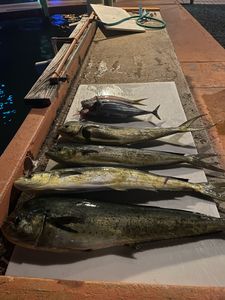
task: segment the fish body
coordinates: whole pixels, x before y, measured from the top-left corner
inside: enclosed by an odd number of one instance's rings
[[[59,129],[59,133],[66,139],[74,142],[83,143],[87,143],[109,145],[123,145],[143,143],[177,133],[191,132],[207,129],[203,127],[198,127],[194,128],[190,127],[194,121],[201,116],[197,116],[185,122],[179,126],[175,127],[164,128],[158,127],[147,127],[143,128],[129,127],[119,127],[114,125],[100,124],[95,123],[91,122],[87,122],[71,121],[66,123]]]
[[[147,99],[148,98],[133,99],[129,99],[127,98],[110,95],[103,95],[99,96],[94,96],[93,98],[87,99],[81,101],[81,104],[83,108],[88,108],[94,105],[96,102],[97,101],[102,102],[100,101],[109,102],[115,102],[132,104],[139,105],[145,105],[141,102],[143,101]]]
[[[82,119],[89,120],[106,123],[115,122],[123,122],[136,116],[150,114],[152,114],[160,120],[158,113],[158,110],[160,106],[159,104],[154,111],[148,111],[138,108],[130,103],[125,102],[121,101],[107,100],[102,100],[96,99],[91,105],[90,102],[82,103],[82,109],[80,113]]]
[[[224,231],[225,227],[225,220],[196,213],[174,209],[169,209],[144,206],[115,204],[103,202],[70,198],[53,197],[49,198],[35,198],[28,201],[10,215],[2,227],[2,232],[9,241],[23,247],[56,252],[63,252],[81,250],[92,250],[116,246],[130,245],[134,244],[159,240],[164,240],[201,235],[203,234]]]
[[[181,179],[157,175],[153,173],[127,168],[106,167],[85,167],[81,168],[76,168],[60,169],[37,173],[32,174],[28,177],[22,177],[16,180],[14,184],[17,189],[24,191],[30,191],[67,192],[74,192],[112,189],[122,191],[134,189],[150,190],[155,191],[194,191],[222,201],[225,201],[225,195],[220,193],[220,189],[224,190],[224,182],[219,187],[217,183],[193,183],[185,181]]]
[[[184,163],[198,167],[203,167],[217,171],[224,171],[215,166],[203,161],[202,159],[215,156],[215,154],[185,155],[167,152],[146,150],[147,149],[139,149],[120,147],[103,146],[93,145],[60,144],[53,147],[46,152],[46,155],[50,158],[60,163],[66,164],[67,166],[71,166],[84,165],[82,166],[95,165],[121,166],[136,167],[142,167],[166,165]]]

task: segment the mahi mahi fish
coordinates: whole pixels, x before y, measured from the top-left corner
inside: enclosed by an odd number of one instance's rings
[[[211,233],[225,231],[225,219],[213,217],[197,213],[174,209],[169,209],[136,205],[117,204],[88,200],[70,198],[52,197],[53,198],[44,197],[42,198],[35,198],[23,203],[23,206],[15,210],[8,218],[2,227],[2,232],[9,241],[23,247],[39,250],[45,250],[55,252],[63,252],[81,250],[92,250],[116,246],[130,245],[135,244],[159,240],[164,240],[196,236]]]
[[[66,123],[59,129],[59,133],[66,139],[74,142],[83,143],[89,143],[109,145],[119,145],[136,144],[146,142],[167,136],[178,133],[192,132],[207,129],[207,128],[201,126],[199,127],[191,127],[192,123],[196,120],[202,116],[197,116],[193,118],[176,127],[163,128],[161,127],[147,127],[143,128],[127,127],[119,127],[114,125],[100,124],[95,123],[91,122],[87,122],[71,121]],[[211,125],[207,127],[210,128],[215,125]]]
[[[149,111],[138,108],[130,103],[128,103],[121,101],[105,100],[101,100],[97,99],[92,103],[88,102],[82,103],[82,108],[80,112],[81,119],[95,121],[103,123],[118,122],[116,123],[122,122],[126,122],[134,117],[148,114],[152,114],[161,121],[161,119],[158,113],[159,105],[152,111]]]
[[[225,201],[225,189],[225,182],[201,183],[192,183],[181,179],[157,175],[149,172],[126,168],[112,167],[84,167],[82,168],[76,168],[60,169],[43,172],[35,173],[28,176],[24,176],[16,180],[14,184],[17,189],[24,191],[31,191],[66,192],[76,192],[112,189],[122,191],[133,189],[137,189],[157,191],[182,191],[197,192],[210,197],[214,199],[215,203],[218,200]]]
[[[93,145],[77,145],[72,143],[70,144],[57,144],[46,152],[46,156],[60,163],[65,164],[68,166],[87,165],[102,165],[119,166],[117,165],[132,167],[141,167],[156,166],[176,164],[181,164],[183,163],[191,165],[195,167],[201,167],[217,171],[223,172],[225,171],[207,162],[202,159],[217,156],[214,154],[200,154],[186,155],[167,152],[159,151],[154,151],[146,149],[139,149],[120,147],[103,146]]]

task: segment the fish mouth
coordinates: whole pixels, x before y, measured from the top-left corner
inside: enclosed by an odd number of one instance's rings
[[[35,183],[25,182],[21,179],[19,179],[14,182],[14,187],[21,191],[29,191],[31,189],[35,189],[33,190],[37,189],[37,185]]]
[[[80,117],[85,119],[88,115],[89,111],[89,109],[87,108],[85,108],[81,110],[80,113]]]
[[[14,219],[9,217],[8,218],[3,224],[1,227],[1,230],[3,234],[6,238],[9,241],[14,244],[18,244],[20,240],[18,236],[18,232],[17,231],[14,222],[10,219]]]
[[[61,134],[66,133],[65,127],[64,126],[60,126],[58,129],[58,132]]]
[[[23,212],[21,215],[20,209],[16,209],[13,213],[8,216],[1,227],[2,234],[4,235],[7,240],[13,244],[20,246],[22,246],[28,248],[32,248],[35,244],[42,229],[42,226],[38,226],[38,230],[33,230],[32,226],[31,231],[29,226],[28,225],[29,230],[26,229],[27,224],[29,225],[31,226],[31,224],[27,218],[27,213],[23,214]]]

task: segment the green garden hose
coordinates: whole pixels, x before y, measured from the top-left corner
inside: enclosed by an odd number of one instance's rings
[[[166,22],[160,19],[155,18],[151,17],[149,12],[145,12],[141,15],[137,15],[128,17],[112,23],[108,23],[100,22],[104,25],[109,26],[114,26],[122,23],[127,21],[131,19],[136,19],[136,24],[140,26],[145,28],[146,29],[162,29],[166,27]],[[153,21],[159,23],[159,25],[146,25],[145,23]]]

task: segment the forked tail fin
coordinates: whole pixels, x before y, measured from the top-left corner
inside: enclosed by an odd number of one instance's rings
[[[141,102],[148,99],[149,98],[142,98],[140,99],[131,100],[127,103],[132,103],[132,104],[145,106],[147,105]]]
[[[159,105],[151,112],[149,113],[153,114],[156,118],[158,118],[160,121],[161,119],[159,115],[158,112],[160,105]]]
[[[217,157],[217,155],[215,154],[199,154],[195,155],[189,155],[184,157],[186,158],[188,163],[196,167],[204,168],[207,169],[212,170],[218,172],[225,172],[223,169],[216,166],[211,163],[202,160],[204,159],[213,157]]]
[[[214,182],[197,184],[197,186],[198,186],[196,190],[202,194],[208,196],[213,199],[215,200],[213,201],[217,203],[224,202],[225,202],[225,179],[224,182]]]
[[[194,128],[190,126],[193,124],[194,120],[195,121],[205,115],[206,114],[202,114],[202,115],[197,116],[191,119],[186,121],[179,126],[178,127],[179,131],[181,132],[198,131],[206,129],[210,129],[212,127],[216,125],[217,124],[211,124],[208,126],[202,126],[196,127]]]

